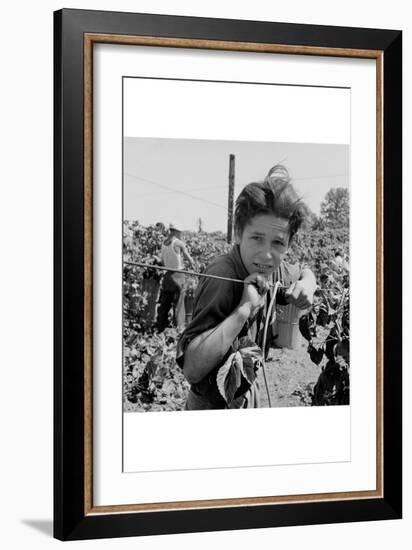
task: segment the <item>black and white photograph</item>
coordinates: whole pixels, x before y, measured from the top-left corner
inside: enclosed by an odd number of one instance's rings
[[[124,137],[123,152],[123,401],[125,413],[139,412],[350,405],[350,229],[349,144],[262,142]]]

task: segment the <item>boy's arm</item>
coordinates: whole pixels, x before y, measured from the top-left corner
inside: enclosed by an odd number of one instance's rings
[[[292,284],[286,291],[285,296],[290,304],[292,303],[301,309],[306,309],[312,306],[314,293],[317,285],[315,276],[311,270],[307,267],[302,270],[298,281]]]
[[[186,350],[185,355],[183,369],[184,374],[189,383],[198,383],[214,369],[223,358],[240,332],[247,320],[263,303],[267,288],[266,283],[262,277],[257,274],[252,274],[244,280],[254,282],[255,284],[244,285],[244,290],[240,303],[229,316],[216,326],[195,337],[189,344]]]
[[[186,350],[183,369],[184,374],[189,383],[198,383],[214,369],[230,348],[233,342],[243,327],[249,316],[248,309],[246,306],[238,306],[225,320],[215,327],[206,331],[195,338],[190,342]]]

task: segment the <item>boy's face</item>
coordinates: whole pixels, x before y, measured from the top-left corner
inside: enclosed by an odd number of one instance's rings
[[[278,267],[283,259],[287,251],[289,243],[289,224],[287,219],[271,214],[260,214],[251,219],[249,223],[244,227],[242,235],[237,235],[237,241],[240,246],[240,252],[242,260],[249,274],[258,272],[267,276],[274,272]]]

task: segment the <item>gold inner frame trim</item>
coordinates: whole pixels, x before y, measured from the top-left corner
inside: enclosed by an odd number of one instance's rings
[[[142,36],[86,33],[84,37],[84,267],[84,422],[84,511],[85,515],[194,509],[258,505],[383,498],[383,359],[383,321],[383,264],[384,260],[383,237],[383,52],[379,50],[369,50],[239,42],[220,41]],[[376,378],[376,490],[317,494],[238,498],[120,505],[94,506],[93,501],[93,286],[93,47],[94,43],[106,43],[115,44],[251,52],[376,59],[376,232],[377,246],[376,269],[376,312],[376,351],[377,355]]]

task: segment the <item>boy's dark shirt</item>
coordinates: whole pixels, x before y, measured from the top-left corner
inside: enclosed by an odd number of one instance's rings
[[[184,354],[189,343],[197,336],[218,325],[231,314],[240,302],[243,292],[244,285],[240,283],[201,277],[195,294],[192,320],[180,337],[177,346],[176,360],[179,366],[183,368],[184,360]],[[191,385],[191,390],[197,395],[207,399],[210,403],[210,408],[226,408],[226,404],[219,392],[216,383],[216,375],[219,368],[236,348],[238,339],[244,336],[248,336],[259,345],[263,345],[257,336],[264,331],[261,330],[264,319],[261,308],[255,316],[247,321],[232,345],[217,366],[204,378],[198,383]],[[242,261],[238,244],[234,246],[229,253],[219,257],[206,268],[204,273],[243,280],[249,275]],[[283,285],[289,286],[298,280],[301,272],[299,264],[293,265],[283,262],[274,275],[274,281],[281,280]]]

